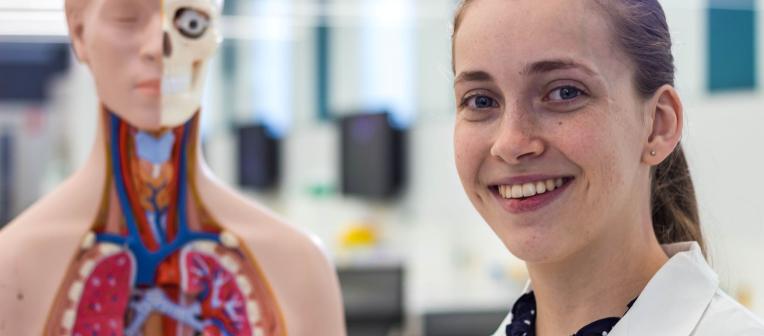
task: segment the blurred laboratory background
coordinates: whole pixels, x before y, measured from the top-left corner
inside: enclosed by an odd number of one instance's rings
[[[479,335],[493,332],[520,292],[527,278],[523,263],[511,256],[472,207],[461,188],[453,162],[452,135],[455,106],[452,89],[450,36],[455,0],[225,0],[224,39],[210,67],[202,118],[203,150],[212,170],[223,180],[323,240],[339,271],[351,335]],[[677,85],[685,105],[686,125],[683,140],[699,197],[701,216],[713,264],[726,291],[764,318],[764,194],[764,89],[764,0],[664,0],[664,5],[675,44]],[[97,116],[97,99],[89,71],[77,62],[69,48],[62,0],[0,0],[0,228],[82,165],[93,143]]]

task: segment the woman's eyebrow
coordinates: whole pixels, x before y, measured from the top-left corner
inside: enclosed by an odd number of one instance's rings
[[[544,60],[532,63],[525,67],[522,73],[526,75],[533,75],[551,72],[556,70],[573,69],[579,69],[591,76],[597,76],[596,72],[589,67],[581,63],[568,59],[554,59],[552,60]]]
[[[494,80],[492,76],[488,73],[484,71],[466,71],[462,72],[456,77],[454,82],[455,84],[463,82],[488,82]]]

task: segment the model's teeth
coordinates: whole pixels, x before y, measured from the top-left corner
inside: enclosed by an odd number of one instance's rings
[[[161,91],[163,94],[172,95],[177,94],[188,91],[191,86],[191,74],[184,74],[182,75],[165,75],[162,79]]]
[[[507,185],[498,185],[498,193],[504,198],[508,199],[530,197],[552,191],[560,187],[564,182],[562,178],[555,179],[551,179],[523,184]]]

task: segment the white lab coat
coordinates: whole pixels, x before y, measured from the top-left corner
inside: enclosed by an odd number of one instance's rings
[[[718,275],[708,265],[701,252],[699,245],[695,242],[684,242],[662,246],[670,259],[651,279],[627,313],[614,327],[607,336],[764,336],[764,322],[722,291],[719,287]],[[505,326],[511,322],[512,316],[511,312],[492,336],[505,336]],[[531,290],[530,282],[526,288],[526,292]]]

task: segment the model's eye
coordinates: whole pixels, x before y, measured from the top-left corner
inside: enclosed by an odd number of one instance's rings
[[[498,107],[496,100],[488,96],[482,95],[474,95],[466,97],[462,103],[463,107],[468,107],[472,109],[484,109],[489,108]]]
[[[196,39],[201,37],[206,31],[209,26],[209,17],[204,13],[194,9],[188,8],[181,8],[176,12],[174,23],[179,32],[186,37]]]
[[[118,18],[114,18],[114,21],[119,24],[130,26],[132,26],[138,22],[140,20],[136,17],[116,17]]]
[[[101,11],[101,15],[112,22],[115,22],[121,24],[131,24],[136,23],[141,19],[143,14],[142,7],[139,3],[133,0],[112,0],[104,2]]]
[[[571,100],[577,97],[586,94],[581,90],[572,86],[563,86],[553,90],[546,96],[546,100],[555,101],[562,101]]]

